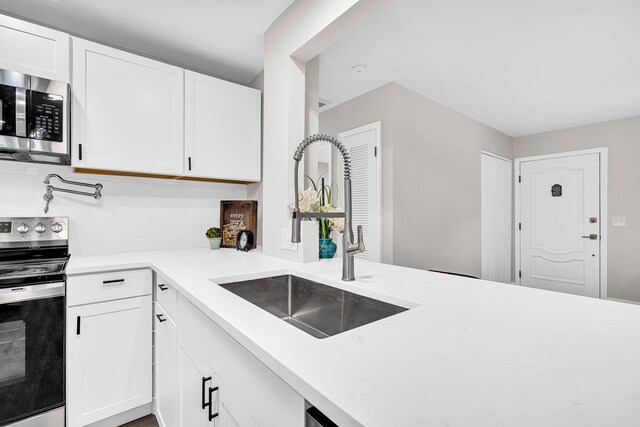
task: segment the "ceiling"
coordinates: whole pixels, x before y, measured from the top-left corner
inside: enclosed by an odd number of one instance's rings
[[[640,115],[640,0],[396,0],[379,15],[323,53],[320,58],[320,98],[330,102],[329,108],[389,82],[394,81],[509,135],[517,136]],[[362,73],[352,72],[352,66],[364,64],[368,70]]]
[[[263,34],[270,25],[294,0],[116,0],[98,1],[76,0],[0,0],[0,10],[95,40],[118,46],[237,82],[248,83],[263,69]]]

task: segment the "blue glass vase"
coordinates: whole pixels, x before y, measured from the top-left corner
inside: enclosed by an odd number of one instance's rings
[[[330,239],[319,239],[319,259],[329,259],[333,258],[337,249],[336,244]]]

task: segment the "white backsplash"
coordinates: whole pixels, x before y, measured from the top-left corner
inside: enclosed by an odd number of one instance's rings
[[[115,252],[199,247],[209,247],[204,233],[208,227],[219,226],[220,200],[247,199],[247,189],[245,185],[226,184],[84,174],[74,174],[69,167],[0,161],[0,217],[29,216],[68,216],[70,221],[70,253],[77,254],[111,253]],[[103,184],[102,198],[98,200],[88,197],[55,192],[48,215],[44,213],[46,185],[42,182],[48,173],[55,173],[69,180]],[[50,184],[59,187],[72,188],[83,191],[92,191],[91,188],[66,186],[54,178]]]

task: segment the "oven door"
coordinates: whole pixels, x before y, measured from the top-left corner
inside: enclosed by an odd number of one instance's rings
[[[0,289],[0,426],[12,423],[64,405],[65,396],[64,347],[65,315],[64,282],[10,288],[6,287]]]

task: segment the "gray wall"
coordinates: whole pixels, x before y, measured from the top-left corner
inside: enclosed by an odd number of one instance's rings
[[[320,131],[333,135],[378,120],[382,121],[382,186],[383,262],[418,268],[443,270],[481,276],[480,154],[483,149],[512,159],[512,138],[396,83],[391,83],[321,113],[320,118]]]
[[[514,138],[513,143],[514,158],[594,148],[608,147],[608,232],[608,297],[640,302],[640,265],[639,261],[640,251],[640,168],[638,164],[640,157],[640,117],[626,119]],[[627,227],[611,227],[612,216],[625,216],[627,220]]]
[[[336,137],[341,132],[377,121],[382,121],[380,150],[382,161],[381,181],[382,185],[382,212],[381,216],[382,232],[381,240],[382,246],[381,257],[382,263],[395,264],[393,249],[394,236],[393,232],[394,204],[393,200],[394,182],[393,178],[394,138],[394,99],[397,88],[395,84],[388,84],[321,113],[319,119],[319,131]],[[334,175],[332,178],[333,182],[338,182],[339,160],[335,155],[334,149],[333,166]]]

